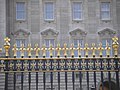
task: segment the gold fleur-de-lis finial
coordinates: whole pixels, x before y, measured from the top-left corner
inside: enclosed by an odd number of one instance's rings
[[[12,52],[13,50],[13,56],[16,57],[17,55],[17,53],[18,49],[16,44],[14,44],[13,47]]]
[[[48,49],[50,53],[50,57],[54,56],[53,55],[53,51],[54,49],[51,43],[49,48],[50,49]]]
[[[46,48],[45,44],[44,44],[41,49],[42,50],[42,54],[44,58],[46,56],[46,52],[47,48]]]
[[[74,44],[72,43],[70,48],[71,56],[72,57],[74,57],[74,53],[75,47],[74,49]]]
[[[60,57],[60,50],[61,52],[60,44],[57,44],[57,48],[56,49],[57,53],[57,57]]]
[[[39,49],[38,44],[35,44],[35,48],[34,49],[36,58],[37,57],[39,56],[40,47]]]
[[[77,48],[78,52],[78,56],[81,57],[81,50],[83,50],[83,47],[82,49],[80,44],[79,43]]]
[[[118,47],[119,49],[118,37],[117,38],[116,36],[112,38],[113,41],[112,46],[114,50],[114,56],[117,57],[118,55]]]
[[[4,45],[5,53],[6,56],[9,56],[9,52],[8,54],[10,46],[10,38],[7,37],[3,40],[5,41]]]
[[[2,52],[2,48],[0,48],[0,52]]]
[[[102,43],[100,43],[98,48],[99,52],[99,56],[102,57],[103,54],[102,53],[104,49],[102,46]]]
[[[27,50],[29,58],[30,56],[31,58],[31,52],[33,49],[32,47],[31,49],[31,44],[28,44]]]
[[[92,56],[95,57],[96,47],[95,48],[95,43],[92,43],[92,47],[91,48],[92,52]]]
[[[105,48],[106,52],[106,56],[109,57],[110,56],[110,52],[111,48],[110,48],[108,43],[107,43]]]
[[[67,52],[68,50],[67,45],[68,44],[64,43],[63,52],[65,57],[67,57]]]
[[[84,50],[85,52],[85,56],[88,57],[88,52],[90,48],[89,48],[87,43],[86,42]]]
[[[24,55],[24,53],[26,49],[25,50],[24,44],[21,44],[21,48],[19,49],[21,52],[21,57],[25,56]]]
[[[10,45],[9,41],[10,43],[10,38],[7,37],[4,39],[5,43],[4,45]]]

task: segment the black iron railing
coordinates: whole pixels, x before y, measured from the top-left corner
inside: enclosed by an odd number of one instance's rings
[[[60,46],[59,44],[57,48],[53,48],[51,45],[49,49],[48,49],[50,53],[50,58],[46,58],[46,50],[47,50],[44,45],[42,49],[39,48],[37,44],[36,45],[34,49],[31,48],[31,47],[30,43],[26,49],[22,43],[20,50],[21,52],[21,58],[16,58],[18,49],[17,49],[15,44],[12,50],[14,54],[13,53],[14,58],[9,58],[9,54],[10,42],[9,44],[10,39],[8,38],[5,39],[5,43],[4,45],[6,57],[4,58],[0,58],[0,73],[5,73],[5,90],[8,90],[8,77],[9,73],[14,73],[13,76],[13,90],[17,90],[16,87],[16,75],[17,73],[21,73],[21,90],[23,90],[24,84],[24,76],[27,72],[28,74],[28,90],[32,90],[31,85],[32,82],[31,77],[31,73],[35,72],[36,78],[35,77],[36,84],[35,89],[38,90],[39,90],[39,82],[38,80],[39,76],[39,72],[42,72],[43,74],[43,89],[41,90],[47,90],[46,87],[47,82],[46,81],[46,72],[50,72],[50,90],[55,90],[54,87],[54,79],[53,74],[54,72],[57,73],[57,90],[62,90],[61,87],[61,82],[63,86],[63,84],[61,81],[61,72],[64,72],[64,82],[65,90],[69,90],[68,77],[68,72],[71,72],[72,76],[71,80],[72,82],[72,90],[76,90],[75,87],[75,72],[78,72],[79,74],[79,89],[82,90],[83,86],[82,85],[83,80],[82,76],[83,72],[86,72],[86,78],[85,76],[86,82],[87,90],[90,90],[90,84],[91,84],[90,79],[90,72],[93,72],[93,80],[92,84],[95,86],[91,88],[91,90],[98,90],[97,75],[96,75],[99,71],[100,75],[100,83],[101,81],[99,88],[103,88],[101,89],[104,90],[106,86],[104,78],[104,72],[107,72],[108,74],[108,81],[109,83],[107,88],[110,90],[113,90],[112,84],[111,81],[111,73],[115,72],[115,80],[116,86],[114,90],[119,90],[120,90],[119,81],[120,62],[120,58],[118,55],[118,47],[119,45],[117,41],[118,40],[115,36],[115,38],[113,38],[113,52],[114,54],[112,58],[110,55],[110,49],[107,45],[106,50],[106,57],[102,57],[102,53],[103,47],[102,49],[101,45],[97,48],[96,48],[94,43],[91,48],[89,48],[87,43],[85,46],[86,47],[82,49],[85,51],[85,57],[81,57],[80,49],[81,50],[83,50],[79,47],[77,48],[79,56],[80,57],[74,57],[74,53],[75,47],[74,49],[73,43],[70,48],[67,48],[65,43],[64,48],[60,48]],[[55,57],[54,58],[52,54],[54,49],[57,53],[57,56]],[[33,58],[31,52],[32,52],[33,49],[35,51],[35,56],[37,56]],[[27,51],[28,53],[28,58],[24,57],[24,52]],[[43,57],[39,57],[39,51],[42,50],[43,54],[42,53]],[[68,57],[67,50],[70,50],[71,56],[72,57]],[[63,50],[64,57],[61,57],[60,54],[61,50]],[[92,54],[91,53],[92,57],[89,57],[89,53],[88,55],[89,50],[91,50]],[[97,49],[99,52],[99,56],[98,54],[97,58],[95,53]]]

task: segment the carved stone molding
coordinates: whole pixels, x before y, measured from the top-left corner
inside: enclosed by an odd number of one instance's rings
[[[23,29],[20,29],[14,32],[11,32],[11,33],[15,38],[24,37],[26,38],[27,37],[30,35],[30,32]]]
[[[79,28],[78,28],[76,29],[75,29],[69,32],[70,35],[72,36],[76,36],[78,34],[82,36],[86,36],[87,34],[88,33]]]
[[[41,35],[46,36],[50,34],[54,36],[56,36],[60,33],[59,32],[54,30],[55,29],[49,28],[44,30],[41,32]]]
[[[117,32],[109,28],[104,28],[106,29],[102,29],[102,30],[98,32],[98,35],[103,36],[107,34],[107,35],[114,36],[116,33]]]

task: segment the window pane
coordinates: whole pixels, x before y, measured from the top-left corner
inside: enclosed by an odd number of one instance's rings
[[[110,7],[110,3],[108,2],[104,2],[106,3],[101,3],[101,10],[104,11],[109,11]]]
[[[25,2],[17,2],[16,5],[16,19],[25,19]]]
[[[82,17],[82,3],[80,2],[74,2],[73,5],[73,19],[81,19]]]
[[[45,19],[53,19],[54,17],[54,9],[53,2],[46,2],[45,5]]]
[[[110,3],[108,2],[102,2],[101,5],[101,19],[110,19]]]
[[[101,15],[102,19],[109,19],[109,14],[110,16],[109,12],[102,12],[102,17]]]

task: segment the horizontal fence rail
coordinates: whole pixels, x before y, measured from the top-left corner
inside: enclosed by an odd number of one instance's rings
[[[97,71],[95,72],[105,71],[103,72],[112,71],[110,72],[119,71],[120,69],[120,58],[112,58],[108,57],[110,58],[102,58],[102,61],[101,58],[1,58],[0,63],[0,72],[66,72],[64,71],[70,72],[74,71],[78,72],[80,71],[84,72],[88,71],[90,72]]]

